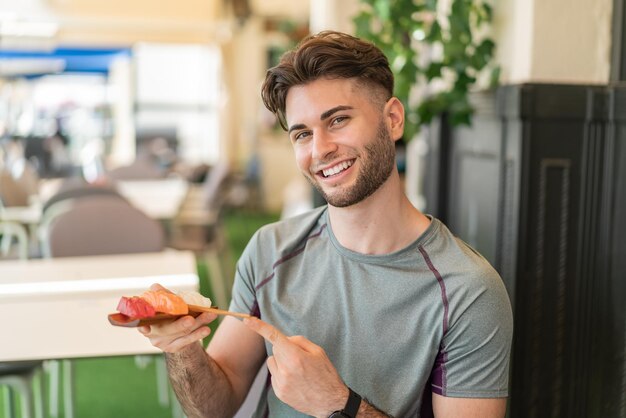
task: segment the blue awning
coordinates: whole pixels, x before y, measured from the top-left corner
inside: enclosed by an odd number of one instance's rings
[[[5,75],[22,76],[34,76],[60,72],[67,73],[90,73],[107,74],[113,61],[117,58],[131,56],[131,48],[84,48],[60,47],[50,51],[34,51],[16,50],[0,51],[0,75],[4,74],[2,68],[4,63]],[[38,64],[29,66],[28,63]],[[33,69],[30,73],[27,68]],[[47,61],[50,65],[46,66]]]

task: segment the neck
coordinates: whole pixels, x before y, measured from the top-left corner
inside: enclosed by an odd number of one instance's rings
[[[341,245],[355,252],[366,254],[388,254],[404,248],[417,239],[426,229],[430,223],[429,219],[413,206],[403,192],[398,173],[394,171],[391,177],[372,195],[357,204],[342,208],[329,206],[329,217],[332,230]]]

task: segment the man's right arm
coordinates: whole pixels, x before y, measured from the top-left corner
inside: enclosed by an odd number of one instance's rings
[[[175,353],[165,353],[168,372],[173,389],[183,409],[188,417],[229,416],[233,415],[232,411],[236,410],[235,396],[226,376],[219,366],[205,351],[200,343],[194,343]]]
[[[266,356],[263,339],[255,333],[251,331],[238,320],[230,317],[225,318],[218,328],[207,350],[204,350],[199,340],[208,334],[209,328],[203,325],[213,319],[202,315],[197,318],[185,317],[166,325],[156,326],[142,330],[154,345],[165,352],[170,381],[180,403],[187,416],[191,417],[228,417],[233,416],[243,401],[254,379]]]

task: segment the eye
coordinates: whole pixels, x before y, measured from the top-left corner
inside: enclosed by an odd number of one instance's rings
[[[301,132],[297,132],[294,136],[293,134],[293,141],[298,141],[302,140],[306,138],[311,135],[310,131],[299,131]]]
[[[331,122],[331,125],[337,125],[341,124],[349,119],[349,117],[347,116],[338,116],[334,118],[333,118]]]

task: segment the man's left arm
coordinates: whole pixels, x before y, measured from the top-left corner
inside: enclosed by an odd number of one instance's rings
[[[465,398],[445,397],[433,393],[432,398],[434,416],[437,418],[503,418],[506,412],[507,398]]]

